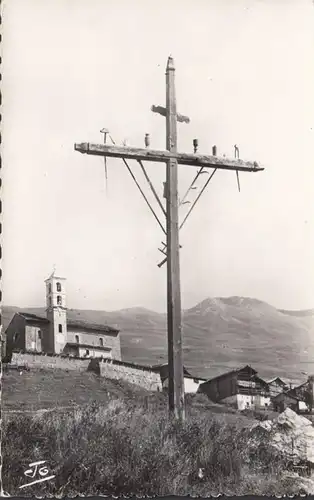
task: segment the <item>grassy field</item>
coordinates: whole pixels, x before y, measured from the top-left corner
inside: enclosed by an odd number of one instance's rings
[[[91,372],[81,372],[50,369],[35,369],[19,371],[10,369],[9,371],[4,371],[2,379],[2,407],[3,415],[23,413],[32,413],[50,410],[65,411],[79,409],[95,403],[101,405],[106,405],[114,399],[127,400],[129,405],[134,401],[147,408],[156,407],[165,411],[167,407],[167,396],[163,393],[151,392],[124,381],[102,378]],[[233,408],[213,403],[205,397],[199,397],[194,400],[193,407],[195,411],[208,411],[218,414],[222,414],[228,419],[240,421],[243,427],[252,426],[252,416],[248,418]]]
[[[5,373],[3,377],[3,435],[2,446],[3,468],[3,489],[11,495],[36,495],[41,496],[72,495],[80,493],[87,495],[107,494],[112,495],[207,495],[221,493],[242,495],[247,494],[295,494],[299,492],[292,479],[283,479],[282,473],[285,468],[283,460],[270,452],[267,443],[255,450],[248,446],[250,429],[255,422],[252,415],[248,417],[233,409],[211,403],[202,395],[188,396],[186,405],[187,417],[185,424],[180,425],[168,419],[166,395],[159,393],[150,393],[123,382],[101,379],[94,374],[37,370],[23,373],[15,372]],[[29,464],[38,460],[45,460],[50,473],[56,476],[53,480],[31,486],[22,490],[18,488],[28,480],[23,475]]]
[[[3,373],[2,382],[2,409],[4,413],[7,411],[27,411],[31,412],[44,409],[80,407],[82,405],[87,405],[95,401],[101,404],[109,401],[113,398],[122,398],[131,396],[141,398],[150,394],[139,387],[123,382],[101,378],[90,372],[80,372],[51,369],[47,370],[41,369],[33,369],[29,371],[24,371],[11,370]]]

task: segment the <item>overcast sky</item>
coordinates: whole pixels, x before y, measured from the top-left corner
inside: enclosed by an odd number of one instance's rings
[[[4,229],[3,233],[4,303],[8,305],[44,306],[44,282],[56,264],[57,273],[67,278],[68,307],[111,310],[135,305],[162,311],[166,306],[166,267],[156,267],[162,256],[158,251],[163,235],[136,188],[121,160],[108,159],[108,194],[105,189],[103,159],[74,152],[74,142],[101,142],[101,127],[108,127],[115,141],[143,147],[145,132],[151,133],[151,148],[165,148],[165,119],[149,111],[152,104],[165,105],[165,67],[170,53],[175,59],[178,112],[190,116],[190,124],[178,124],[178,146],[180,151],[193,151],[192,138],[199,138],[199,152],[209,153],[213,144],[217,144],[218,154],[233,155],[233,144],[239,144],[241,158],[259,161],[267,168],[264,172],[240,175],[242,193],[237,192],[236,175],[232,172],[217,172],[181,233],[181,278],[183,307],[191,307],[208,296],[249,296],[264,300],[278,307],[294,309],[314,307],[314,98],[313,56],[314,52],[314,7],[311,0],[75,0],[6,0],[3,7],[3,141]],[[160,194],[165,176],[165,165],[149,164],[147,168]],[[182,195],[195,173],[193,168],[181,166],[179,172]],[[134,164],[134,172],[140,176],[138,166]],[[146,181],[139,177],[147,193]]]

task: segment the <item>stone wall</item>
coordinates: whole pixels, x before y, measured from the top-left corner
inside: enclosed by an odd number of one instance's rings
[[[92,371],[101,376],[109,379],[124,380],[150,391],[162,391],[162,385],[159,372],[153,370],[148,367],[137,365],[116,360],[102,359],[86,359],[39,353],[21,352],[13,352],[11,362],[11,366],[15,366],[31,368],[61,369],[65,370],[86,371]]]
[[[162,386],[159,372],[151,370],[149,367],[142,367],[139,365],[134,365],[130,363],[118,362],[114,360],[107,360],[105,359],[101,360],[95,359],[90,361],[89,370],[97,373],[101,376],[107,378],[125,380],[131,383],[139,386],[147,390],[154,391],[162,391]]]
[[[62,369],[67,370],[86,371],[88,367],[90,360],[88,359],[83,359],[68,357],[53,356],[39,353],[19,353],[13,352],[12,356],[11,365],[16,366],[23,366],[31,368],[41,368]]]

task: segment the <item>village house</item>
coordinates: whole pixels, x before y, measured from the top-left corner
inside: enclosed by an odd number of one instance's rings
[[[310,393],[311,390],[313,394],[313,381],[309,378],[307,381],[295,387],[289,391],[292,395],[298,396],[299,398],[303,399],[305,398],[307,393]]]
[[[288,393],[291,397],[295,397],[299,402],[298,408],[300,413],[305,413],[309,412],[311,405],[310,400],[314,401],[314,392],[313,381],[310,376],[309,379],[304,383],[289,390]]]
[[[81,320],[68,320],[67,316],[65,278],[59,277],[53,273],[46,281],[46,316],[42,316],[28,313],[22,311],[15,314],[5,332],[5,355],[10,357],[13,351],[35,352],[51,354],[65,354],[70,356],[91,358],[96,357],[110,358],[121,360],[121,352],[119,330],[106,325],[99,325]]]
[[[283,392],[276,395],[272,400],[272,405],[274,410],[281,413],[288,408],[292,410],[297,413],[301,413],[304,409],[305,403],[298,396],[291,394],[291,390],[287,392]]]
[[[189,371],[183,366],[184,378],[184,390],[186,394],[192,393],[192,394],[197,392],[199,387],[201,383],[205,381],[206,379],[201,378],[191,375]],[[167,391],[169,383],[169,366],[166,362],[166,364],[157,365],[153,366],[153,369],[159,372],[161,380],[162,386],[162,391]]]
[[[269,388],[267,382],[257,376],[257,371],[247,365],[245,367],[228,372],[206,381],[200,384],[198,392],[206,394],[211,401],[220,403],[229,404],[240,410],[249,409],[267,408],[270,404]]]
[[[288,390],[290,386],[279,377],[277,377],[269,381],[267,381],[269,388],[270,396],[271,398],[276,396],[281,393]]]
[[[270,390],[271,403],[274,410],[279,412],[283,412],[287,407],[298,413],[305,413],[309,412],[309,405],[307,400],[307,396],[312,386],[308,384],[310,384],[309,380],[299,386],[293,388],[292,384],[288,384],[278,377],[268,382]]]

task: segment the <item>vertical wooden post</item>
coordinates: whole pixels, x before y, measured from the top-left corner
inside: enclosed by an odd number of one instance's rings
[[[184,420],[185,416],[182,341],[181,308],[180,276],[179,253],[179,232],[178,209],[178,169],[177,160],[169,160],[167,163],[166,182],[167,214],[167,307],[168,329],[168,357],[169,379],[169,409],[176,419]],[[177,152],[177,120],[175,86],[175,70],[173,58],[169,56],[166,71],[166,146],[167,150]]]

